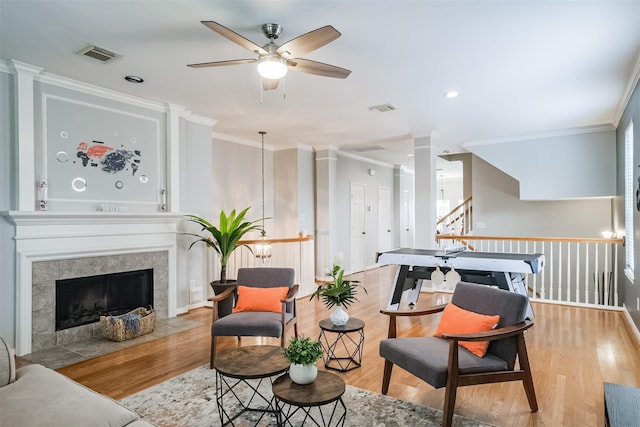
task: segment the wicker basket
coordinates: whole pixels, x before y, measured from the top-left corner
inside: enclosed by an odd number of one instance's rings
[[[137,314],[141,315],[138,331],[126,327],[124,320],[117,318],[120,316],[101,316],[100,320],[102,335],[103,338],[113,341],[123,341],[142,335],[147,334],[154,331],[156,322],[156,312],[152,309],[138,308],[126,314]]]

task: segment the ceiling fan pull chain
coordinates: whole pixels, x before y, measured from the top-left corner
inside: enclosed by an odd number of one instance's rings
[[[262,82],[260,80],[260,102],[261,106],[263,104],[263,100],[264,90]]]
[[[286,100],[286,78],[282,78],[282,82],[283,94],[283,100]]]

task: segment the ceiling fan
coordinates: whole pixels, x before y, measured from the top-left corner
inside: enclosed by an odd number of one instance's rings
[[[345,79],[352,71],[340,67],[298,57],[315,50],[331,42],[342,35],[331,24],[309,32],[293,39],[279,46],[275,42],[284,28],[280,24],[269,23],[262,25],[262,31],[270,41],[262,47],[224,26],[214,21],[200,21],[207,27],[233,42],[257,54],[259,58],[249,59],[241,59],[191,64],[187,66],[194,68],[212,67],[234,65],[253,62],[257,62],[258,71],[262,78],[262,85],[264,90],[276,89],[280,80],[286,73],[290,69],[317,75]]]

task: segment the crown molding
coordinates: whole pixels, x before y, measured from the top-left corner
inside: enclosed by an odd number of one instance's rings
[[[250,141],[246,139],[231,135],[218,132],[214,130],[212,133],[212,137],[216,139],[232,143],[249,146],[261,149],[261,142],[254,141]],[[264,148],[269,151],[274,151],[274,147],[271,145],[265,143]]]
[[[393,169],[394,165],[387,163],[362,157],[348,152],[342,151],[338,151],[338,153],[337,154],[345,157],[360,161],[366,163]]]
[[[160,112],[166,113],[169,108],[167,104],[162,103],[130,95],[72,79],[45,72],[35,76],[35,80],[43,83],[100,97]]]
[[[551,132],[515,136],[481,140],[469,141],[461,144],[462,148],[484,145],[498,144],[521,141],[550,138],[592,133],[615,130],[615,125],[608,123],[604,124],[567,129]]]

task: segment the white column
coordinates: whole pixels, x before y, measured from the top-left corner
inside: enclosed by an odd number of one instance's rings
[[[335,229],[334,225],[336,216],[335,211],[336,190],[337,158],[336,152],[332,149],[321,150],[316,153],[316,274],[322,276],[326,268],[332,264],[335,253],[336,238],[331,232]]]
[[[166,210],[172,212],[180,212],[179,175],[179,167],[180,157],[179,152],[180,134],[180,118],[190,113],[184,107],[169,103],[167,115],[167,127],[166,136],[167,140],[166,149],[166,160],[167,172],[165,184],[165,190]]]
[[[36,204],[35,154],[34,120],[34,77],[41,72],[42,68],[32,66],[12,59],[10,63],[16,76],[15,90],[17,150],[17,177],[18,211],[34,211]]]
[[[435,236],[436,230],[437,213],[436,204],[437,197],[436,178],[436,155],[435,151],[431,146],[431,137],[415,138],[415,156],[414,154],[415,169],[415,248],[428,249],[436,248]]]

